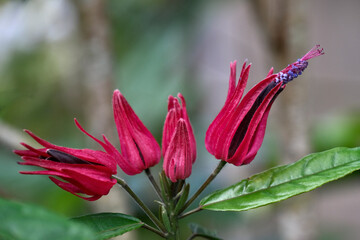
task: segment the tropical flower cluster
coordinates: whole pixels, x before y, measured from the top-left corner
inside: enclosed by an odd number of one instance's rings
[[[25,143],[21,143],[27,150],[14,150],[22,159],[21,165],[30,165],[40,167],[45,170],[20,172],[24,174],[32,174],[49,175],[50,180],[63,189],[77,196],[90,201],[97,200],[102,196],[108,194],[113,185],[117,183],[117,165],[125,174],[134,175],[141,173],[158,164],[163,156],[163,171],[166,177],[173,183],[180,183],[177,187],[182,186],[184,180],[191,175],[193,165],[196,159],[196,142],[192,126],[187,112],[185,98],[179,93],[177,97],[169,96],[168,101],[168,110],[163,129],[161,149],[155,138],[142,122],[119,90],[115,90],[112,98],[114,119],[119,137],[119,149],[103,135],[101,140],[88,133],[75,118],[75,123],[80,130],[100,145],[103,150],[78,149],[63,147],[52,144],[38,137],[29,130],[24,131],[43,147],[35,148]],[[318,44],[301,58],[276,74],[272,68],[266,78],[258,83],[242,98],[248,79],[251,65],[243,64],[238,82],[236,82],[236,61],[230,64],[230,74],[228,94],[224,105],[209,127],[206,133],[205,144],[207,150],[219,160],[238,166],[248,164],[254,159],[263,141],[268,116],[272,105],[276,98],[284,89],[287,83],[302,74],[308,64],[308,60],[324,53]]]

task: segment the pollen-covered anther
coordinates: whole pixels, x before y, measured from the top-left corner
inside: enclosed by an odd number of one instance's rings
[[[308,62],[300,59],[298,59],[298,61],[290,65],[282,71],[278,73],[277,77],[275,78],[275,82],[277,83],[281,81],[284,84],[286,84],[295,78],[302,74],[303,71],[307,68],[308,64]]]
[[[302,72],[307,68],[308,64],[308,60],[313,58],[324,54],[324,52],[323,48],[320,48],[320,45],[316,45],[307,53],[304,56],[293,63],[288,65],[287,67],[278,73],[274,81],[277,83],[282,82],[283,85],[286,84],[295,78],[296,78],[300,75],[302,75]]]

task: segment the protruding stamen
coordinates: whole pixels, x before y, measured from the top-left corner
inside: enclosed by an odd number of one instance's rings
[[[286,68],[279,72],[276,78],[275,77],[275,82],[277,83],[281,81],[285,84],[302,74],[303,71],[307,68],[308,64],[307,60],[324,54],[323,48],[320,48],[320,45],[316,45],[307,53],[300,59],[293,63],[288,65]]]
[[[324,52],[323,48],[320,48],[320,45],[315,45],[312,49],[301,58],[302,61],[306,61],[310,59],[324,54]]]

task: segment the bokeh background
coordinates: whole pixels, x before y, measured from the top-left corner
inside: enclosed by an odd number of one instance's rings
[[[179,91],[185,96],[191,121],[195,130],[199,153],[190,180],[193,192],[219,163],[206,152],[203,142],[207,128],[224,103],[228,87],[229,63],[236,59],[240,65],[246,59],[253,64],[247,89],[264,78],[271,66],[278,71],[304,54],[316,44],[321,44],[327,54],[310,61],[309,67],[301,77],[290,83],[277,100],[270,115],[266,136],[262,147],[252,164],[242,167],[227,166],[206,192],[226,186],[275,165],[292,162],[310,153],[324,150],[339,146],[354,147],[360,145],[360,84],[359,77],[360,55],[360,0],[308,0],[302,1],[288,0],[191,0],[83,0],[79,1],[61,0],[2,1],[0,8],[0,197],[38,204],[66,216],[71,217],[91,212],[116,211],[145,218],[125,192],[115,186],[109,195],[95,202],[85,202],[58,188],[44,176],[29,176],[17,174],[26,167],[15,164],[19,159],[12,152],[23,141],[32,142],[21,130],[27,129],[58,145],[83,148],[96,146],[73,125],[74,116],[94,135],[105,134],[118,145],[115,126],[112,119],[111,96],[114,89],[119,88],[142,120],[160,142],[162,127],[166,113],[168,95],[176,95]],[[295,239],[360,239],[360,179],[357,171],[352,175],[314,191],[273,205],[242,213],[218,213],[203,211],[181,221],[184,239],[189,233],[188,222],[198,222],[205,227],[215,228],[221,238],[246,240]],[[156,210],[155,196],[145,175],[129,177],[120,172],[137,193],[141,194],[147,203]],[[155,235],[140,229],[126,234],[118,239],[158,239]],[[160,170],[162,166],[156,166],[153,172]]]

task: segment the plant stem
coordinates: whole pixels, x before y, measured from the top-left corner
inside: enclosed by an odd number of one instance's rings
[[[149,168],[144,170],[146,171],[145,172],[151,183],[156,193],[162,202],[164,202],[164,200],[162,196],[161,191],[154,178]]]
[[[124,180],[114,175],[113,174],[113,178],[115,178],[120,186],[129,193],[129,194],[136,202],[140,207],[146,214],[151,220],[162,232],[166,232],[166,230],[164,226],[159,220],[151,211],[141,200],[132,190],[127,184]]]
[[[187,240],[191,240],[198,236],[199,235],[195,233],[191,235]]]
[[[220,172],[227,162],[221,160],[217,167],[216,168],[213,172],[202,185],[193,196],[189,199],[181,210],[180,213],[184,211],[187,207],[191,205],[191,204],[202,192],[212,181],[218,174]]]
[[[180,219],[190,215],[197,212],[202,210],[201,206],[199,207],[198,207],[183,214],[178,216],[178,219]]]
[[[146,229],[155,233],[164,238],[167,238],[168,234],[166,233],[164,233],[144,223],[144,225],[142,227]]]

